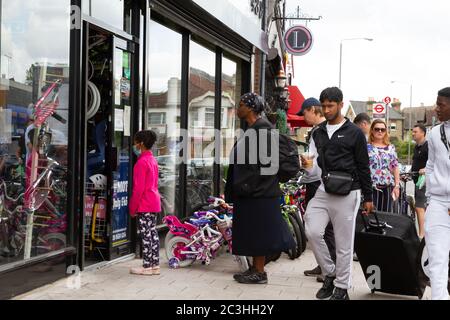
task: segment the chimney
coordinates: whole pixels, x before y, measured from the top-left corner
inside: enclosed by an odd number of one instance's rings
[[[179,93],[181,89],[179,79],[173,77],[169,79],[168,84],[168,90],[167,105],[174,106],[175,104],[175,106],[179,104]]]

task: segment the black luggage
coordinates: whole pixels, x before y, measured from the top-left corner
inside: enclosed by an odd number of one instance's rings
[[[417,296],[421,299],[425,290],[426,284],[422,277],[419,277],[419,271],[418,258],[420,241],[413,220],[407,216],[396,214],[381,212],[376,212],[365,217],[360,209],[356,222],[355,239],[355,250],[357,255],[369,287],[373,292],[378,291],[393,294]],[[379,278],[376,277],[378,272],[379,272]]]

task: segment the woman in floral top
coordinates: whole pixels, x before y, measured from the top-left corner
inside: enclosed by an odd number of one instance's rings
[[[372,122],[368,142],[369,163],[373,185],[373,193],[374,205],[377,210],[387,212],[391,212],[393,207],[392,204],[399,196],[399,171],[398,160],[394,145],[390,144],[389,135],[387,131],[387,127],[384,121],[380,119],[377,119]]]

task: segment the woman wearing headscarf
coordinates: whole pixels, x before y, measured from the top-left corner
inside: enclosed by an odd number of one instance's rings
[[[241,283],[255,283],[262,284],[267,283],[267,275],[264,270],[265,256],[275,254],[294,247],[295,243],[281,214],[279,198],[281,194],[277,173],[266,169],[273,164],[262,160],[260,150],[270,150],[275,147],[271,142],[269,133],[272,128],[271,124],[260,116],[264,108],[263,99],[255,93],[247,93],[241,97],[237,111],[237,116],[248,124],[248,129],[238,140],[231,151],[230,162],[225,190],[226,201],[234,203],[233,222],[233,254],[236,255],[253,257],[253,264],[250,269],[242,273],[234,275],[234,279]],[[268,144],[266,149],[263,143]]]

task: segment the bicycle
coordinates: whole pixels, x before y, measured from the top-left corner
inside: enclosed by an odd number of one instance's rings
[[[27,213],[22,205],[18,205],[22,200],[24,193],[20,193],[15,198],[9,195],[7,185],[4,180],[0,185],[0,247],[2,251],[2,256],[9,257],[18,257],[24,253],[26,237],[26,226],[23,222],[27,219]],[[40,223],[33,222],[33,228],[39,227],[36,235],[33,240],[34,244],[33,247],[38,255],[48,253],[65,247],[66,243],[66,239],[65,232],[67,228],[66,218],[66,214],[61,215],[49,213],[45,216],[35,215],[34,218],[40,218],[45,220]],[[7,208],[7,200],[16,207],[12,211]]]
[[[197,213],[198,218],[190,218],[188,222],[183,223],[175,216],[166,216],[163,221],[168,225],[170,232],[166,237],[165,244],[166,255],[169,262],[169,266],[173,268],[180,267],[187,267],[196,261],[200,261],[204,264],[209,264],[213,258],[215,258],[221,246],[227,243],[229,251],[232,252],[232,230],[231,232],[232,219],[229,215],[224,214],[222,219],[215,213],[211,211]],[[238,264],[241,271],[246,271],[249,267],[247,257],[235,256],[233,257]]]

